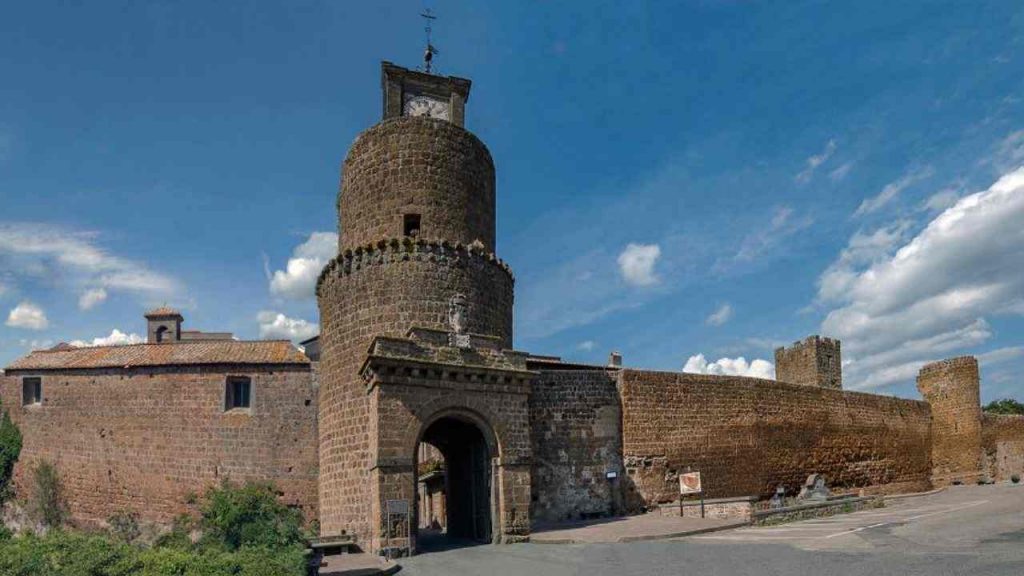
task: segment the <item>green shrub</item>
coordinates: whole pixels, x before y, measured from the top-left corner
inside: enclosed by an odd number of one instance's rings
[[[17,461],[23,446],[23,439],[19,430],[11,420],[7,411],[0,408],[0,504],[4,503],[13,493],[11,481],[15,464]]]
[[[60,527],[67,518],[67,512],[63,498],[61,481],[55,467],[47,461],[40,461],[33,471],[34,490],[29,503],[30,511],[36,520],[45,526],[53,528]]]
[[[1013,399],[1007,398],[993,401],[983,407],[983,412],[995,414],[1014,415],[1020,415],[1024,414],[1024,404]]]
[[[167,548],[142,549],[115,541],[108,537],[54,530],[42,537],[29,534],[0,542],[0,575],[9,576],[305,576],[306,562],[302,548],[298,546],[278,549],[243,547],[235,553],[211,548],[194,550]]]
[[[130,511],[119,511],[108,518],[109,531],[114,537],[123,542],[128,543],[132,543],[140,536],[141,532],[138,521],[138,514]]]
[[[301,518],[298,512],[287,507],[279,501],[272,485],[265,483],[250,483],[240,487],[225,482],[219,487],[210,489],[205,496],[201,511],[200,526],[203,532],[202,544],[215,545],[233,551],[245,546],[279,549],[302,543]]]

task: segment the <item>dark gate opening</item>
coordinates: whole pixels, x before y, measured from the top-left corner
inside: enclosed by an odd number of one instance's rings
[[[422,550],[492,542],[492,513],[491,456],[485,436],[475,424],[446,416],[427,427],[417,451],[417,498],[418,528],[417,549]]]

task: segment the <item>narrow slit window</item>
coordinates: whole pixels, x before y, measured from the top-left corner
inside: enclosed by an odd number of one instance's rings
[[[37,377],[28,377],[23,379],[23,404],[24,406],[41,404],[42,399],[41,388],[41,378]]]
[[[418,214],[404,214],[403,231],[403,236],[414,237],[420,235],[421,223],[421,216]]]
[[[225,410],[240,409],[247,409],[251,407],[251,379],[247,377],[229,377],[226,384],[225,397]]]

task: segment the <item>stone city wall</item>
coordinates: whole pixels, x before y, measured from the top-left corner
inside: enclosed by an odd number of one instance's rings
[[[617,504],[618,479],[608,481],[605,472],[612,471],[622,475],[621,409],[614,377],[604,370],[560,370],[543,372],[535,381],[530,399],[531,438],[533,447],[533,471],[531,516],[535,522],[554,522],[608,515]]]
[[[1018,415],[1007,415],[986,414],[982,415],[982,442],[988,478],[998,482],[1010,480],[1012,476],[1024,477],[1024,416]]]
[[[317,517],[317,397],[308,367],[284,366],[194,367],[180,368],[99,369],[70,372],[10,373],[0,379],[0,397],[24,436],[24,447],[14,475],[18,495],[27,495],[32,489],[31,470],[42,459],[54,464],[60,475],[71,518],[84,524],[100,524],[117,511],[136,511],[144,521],[167,523],[187,509],[185,501],[224,479],[273,481],[286,503],[300,508],[308,520]],[[252,410],[224,410],[225,380],[229,374],[252,377]],[[42,376],[42,404],[22,407],[22,376]]]
[[[822,473],[833,490],[865,488],[874,493],[924,490],[930,488],[930,407],[924,402],[741,377],[621,370],[618,383],[622,399],[624,464],[633,486],[625,486],[630,504],[648,506],[678,498],[678,472],[700,470],[707,498],[753,495],[769,496],[781,484],[794,493],[811,473]]]

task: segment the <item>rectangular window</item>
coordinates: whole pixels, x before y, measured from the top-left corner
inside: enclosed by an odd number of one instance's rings
[[[225,410],[239,409],[237,408],[247,409],[251,407],[251,381],[250,377],[233,376],[227,379],[225,394]]]
[[[420,214],[406,214],[404,217],[404,226],[403,228],[404,236],[416,237],[420,234]]]
[[[41,388],[41,378],[37,377],[27,377],[23,379],[23,404],[24,406],[41,404],[42,399]]]

